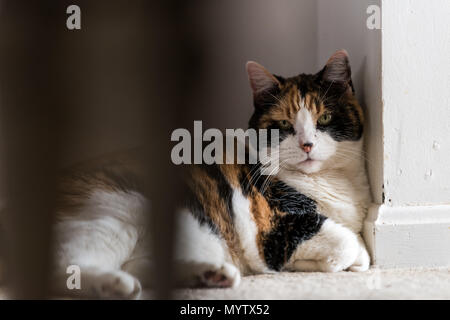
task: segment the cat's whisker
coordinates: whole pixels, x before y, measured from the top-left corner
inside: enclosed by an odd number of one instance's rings
[[[284,162],[288,161],[286,160],[285,160],[279,164],[278,167],[274,168],[268,176],[265,181],[260,192],[263,194],[265,194],[265,192],[270,183],[275,177],[276,175],[272,174],[276,172],[277,172]]]
[[[360,152],[355,150],[342,148],[338,151],[340,151],[340,153],[338,153],[334,156],[340,156],[347,157],[347,156],[349,157],[344,159],[355,159],[353,158],[352,158],[348,155],[354,155],[357,159],[358,157],[364,159],[366,163],[367,163],[371,166],[374,166],[374,164],[372,160],[367,157],[363,151]]]
[[[261,161],[253,167],[251,171],[247,174],[247,178],[250,174],[250,179],[248,179],[248,181],[245,187],[247,189],[252,185],[258,182],[261,177],[260,171],[259,173],[258,171],[262,168],[261,167],[266,165],[275,161],[279,162],[279,158],[274,158],[276,159],[270,158],[272,159],[266,159],[268,160],[264,163],[261,162]],[[278,155],[276,150],[273,154]]]
[[[322,98],[325,97],[329,90],[331,88],[335,81],[333,79],[325,93],[324,94],[320,99],[320,100],[324,99]]]

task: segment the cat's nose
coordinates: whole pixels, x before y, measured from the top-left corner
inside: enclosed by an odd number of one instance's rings
[[[313,143],[307,142],[309,143],[305,143],[301,145],[301,149],[306,153],[310,153],[312,149],[313,145]]]

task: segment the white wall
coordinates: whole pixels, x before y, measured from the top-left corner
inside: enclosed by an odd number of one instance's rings
[[[379,0],[318,0],[317,4],[318,20],[317,18],[318,34],[318,67],[322,67],[333,52],[339,49],[345,49],[349,52],[353,75],[353,80],[358,98],[365,110],[366,121],[365,128],[367,168],[374,202],[378,204],[382,204],[383,192],[383,141],[381,83],[381,30],[368,30],[366,23],[368,16],[366,12],[369,5],[381,5]]]
[[[450,168],[450,141],[447,137],[450,131],[450,2],[446,0],[423,1],[419,0],[382,0],[382,99],[383,103],[382,116],[383,135],[378,137],[383,145],[382,154],[383,179],[385,200],[383,205],[373,205],[365,223],[364,234],[372,255],[374,263],[381,267],[389,267],[446,266],[450,265]]]
[[[450,25],[450,1],[446,0],[425,1],[421,0],[390,0],[383,2],[383,83],[384,109],[383,120],[385,125],[384,140],[385,145],[384,174],[386,203],[394,206],[424,204],[450,204]]]

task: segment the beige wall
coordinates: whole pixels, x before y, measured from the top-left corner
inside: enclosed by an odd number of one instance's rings
[[[235,0],[220,1],[214,0],[191,6],[189,14],[192,22],[191,31],[196,42],[192,44],[195,57],[185,57],[188,64],[192,62],[192,68],[184,71],[192,74],[192,98],[198,107],[188,112],[191,118],[186,120],[187,125],[192,125],[194,120],[203,120],[205,127],[228,128],[245,127],[252,112],[252,97],[245,70],[245,61],[256,60],[275,73],[288,76],[303,72],[314,72],[316,65],[317,36],[316,31],[316,6],[314,0],[249,0],[245,1]],[[70,34],[73,38],[72,47],[66,49],[77,53],[76,60],[67,62],[70,73],[79,78],[71,99],[73,108],[68,110],[70,119],[66,141],[67,149],[65,162],[70,163],[117,149],[137,145],[145,124],[139,115],[141,100],[135,95],[139,90],[140,81],[133,76],[139,67],[133,58],[133,50],[139,50],[139,45],[134,44],[135,27],[133,17],[125,13],[118,17],[100,9],[90,12],[89,27],[76,34]],[[158,121],[158,113],[153,120]],[[153,108],[149,101],[148,108]]]
[[[223,128],[246,127],[252,111],[252,96],[245,71],[245,62],[251,59],[262,64],[272,72],[280,75],[289,76],[304,72],[314,72],[316,63],[316,8],[314,0],[247,0],[217,1],[208,1],[198,10],[200,27],[205,31],[205,44],[204,53],[206,68],[206,72],[197,96],[200,108],[193,115],[193,119],[203,119],[207,126]]]

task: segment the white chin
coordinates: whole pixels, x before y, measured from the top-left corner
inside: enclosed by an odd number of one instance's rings
[[[298,167],[300,170],[301,171],[307,174],[316,172],[320,170],[322,165],[322,161],[316,160],[307,160],[305,161],[300,163]]]

